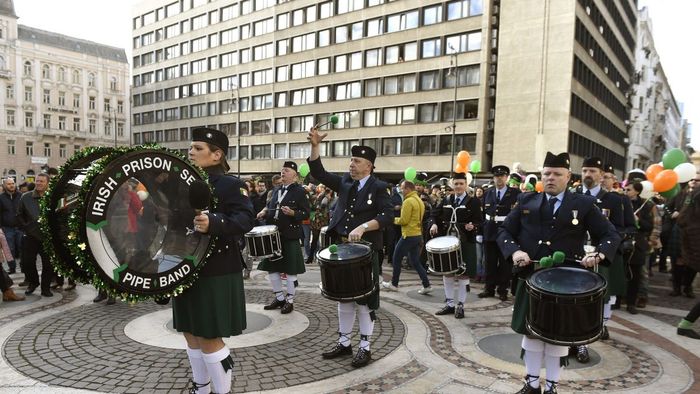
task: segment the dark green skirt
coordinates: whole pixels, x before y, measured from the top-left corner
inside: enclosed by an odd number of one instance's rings
[[[382,278],[380,274],[380,265],[377,252],[373,250],[372,257],[372,276],[376,291],[374,291],[371,295],[364,299],[356,301],[357,304],[362,305],[367,305],[370,310],[375,310],[379,309],[380,300],[379,293],[379,284]]]
[[[621,254],[616,254],[613,262],[608,268],[599,264],[599,273],[607,280],[607,286],[606,297],[613,296],[621,296],[626,295],[627,289],[627,281],[625,273],[625,266],[623,258]]]
[[[529,298],[526,289],[526,279],[518,278],[517,281],[518,281],[516,290],[511,323],[511,328],[517,333],[527,335],[528,333],[526,327],[526,319],[529,309]]]
[[[305,264],[299,240],[282,240],[282,257],[273,259],[266,258],[261,261],[258,266],[258,270],[270,272],[278,272],[292,275],[296,275],[305,273]]]
[[[242,274],[240,272],[230,274],[208,277],[201,277],[195,281],[193,285],[178,296],[173,299],[172,307],[174,328],[179,332],[187,332],[199,337],[210,338],[226,337],[240,335],[246,327],[246,319],[245,296],[244,292]]]
[[[465,264],[466,268],[465,275],[471,277],[475,277],[477,272],[477,262],[476,243],[470,242],[460,242],[461,246],[462,259]]]

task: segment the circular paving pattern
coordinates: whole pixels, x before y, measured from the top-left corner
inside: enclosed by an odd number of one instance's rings
[[[131,321],[143,315],[169,308],[145,301],[135,305],[119,303],[108,307],[101,305],[84,305],[52,317],[43,319],[18,329],[4,344],[3,356],[12,367],[31,378],[47,384],[108,392],[139,393],[145,391],[162,390],[170,392],[184,392],[190,376],[188,360],[184,351],[145,345],[131,339],[124,334],[124,328]],[[350,358],[323,360],[319,354],[337,339],[337,304],[318,295],[300,292],[295,296],[295,311],[306,316],[309,322],[308,328],[300,334],[288,339],[267,344],[235,349],[233,355],[235,362],[232,392],[268,390],[313,382],[351,372]],[[402,344],[405,334],[404,325],[397,317],[383,309],[378,313],[372,345],[373,360],[384,357]],[[246,301],[264,305],[270,296],[269,290],[250,290],[246,291]],[[356,323],[353,343],[359,341]]]

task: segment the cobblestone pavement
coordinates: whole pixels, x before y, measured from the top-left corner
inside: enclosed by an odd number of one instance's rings
[[[433,279],[434,293],[428,296],[416,294],[421,282],[411,270],[403,272],[399,292],[382,294],[382,303],[372,340],[372,363],[367,368],[355,369],[350,366],[350,359],[322,360],[319,354],[335,341],[337,328],[336,303],[320,297],[318,267],[313,266],[301,277],[293,314],[285,315],[270,311],[260,325],[230,343],[235,361],[233,392],[310,393],[377,393],[381,392],[446,393],[516,392],[522,385],[523,366],[517,357],[519,338],[508,327],[513,302],[476,298],[483,286],[474,282],[465,309],[466,319],[434,315],[444,299],[440,276]],[[186,353],[174,346],[159,346],[142,342],[127,335],[129,325],[146,320],[148,335],[181,340],[163,319],[169,308],[151,302],[109,305],[91,303],[95,290],[88,286],[80,286],[74,291],[63,291],[50,298],[31,295],[26,301],[0,304],[0,342],[3,348],[0,363],[0,393],[108,392],[121,393],[185,393],[190,373]],[[558,392],[640,392],[659,393],[700,392],[695,376],[700,372],[700,342],[675,335],[675,325],[695,303],[695,299],[669,296],[669,274],[655,272],[650,279],[649,305],[636,316],[617,310],[610,325],[611,340],[596,342],[590,346],[593,357],[590,364],[582,365],[573,360],[562,375]],[[265,272],[253,271],[252,278],[245,283],[249,313],[260,312],[271,296]],[[278,328],[270,335],[269,321],[276,327],[302,327],[289,334]],[[359,340],[356,326],[353,342]],[[384,274],[388,277],[390,269],[385,265]],[[22,275],[13,276],[18,283]]]

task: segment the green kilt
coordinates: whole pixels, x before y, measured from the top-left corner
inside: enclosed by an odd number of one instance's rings
[[[522,278],[518,278],[517,281],[518,281],[516,290],[511,323],[511,328],[517,333],[525,335],[529,335],[526,328],[526,320],[529,309],[529,298],[526,289],[526,279]]]
[[[625,264],[622,255],[618,253],[609,267],[599,265],[599,273],[607,280],[606,300],[611,296],[621,296],[626,295],[627,289],[627,281],[625,273]]]
[[[469,277],[475,277],[477,273],[477,264],[476,243],[472,242],[465,242],[461,241],[460,243],[462,256],[462,259],[465,264],[466,270],[464,274]]]
[[[261,261],[258,266],[258,270],[284,273],[292,275],[296,275],[305,273],[305,264],[299,240],[286,240],[282,239],[282,256],[270,259],[271,258],[266,258]]]
[[[380,289],[379,284],[382,278],[380,272],[380,265],[377,252],[373,250],[372,257],[372,276],[376,291],[374,291],[371,295],[364,299],[356,301],[357,304],[362,305],[367,305],[370,310],[375,310],[379,309],[380,299],[379,293]]]
[[[201,277],[194,282],[192,286],[173,299],[172,307],[174,328],[179,332],[187,332],[199,337],[210,338],[226,337],[240,335],[247,325],[246,318],[245,298],[242,273],[234,273],[209,277]]]

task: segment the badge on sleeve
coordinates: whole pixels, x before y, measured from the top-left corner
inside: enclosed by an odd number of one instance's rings
[[[577,225],[579,224],[579,220],[577,219],[578,211],[579,210],[572,210],[572,214],[573,218],[571,222],[573,225]]]

